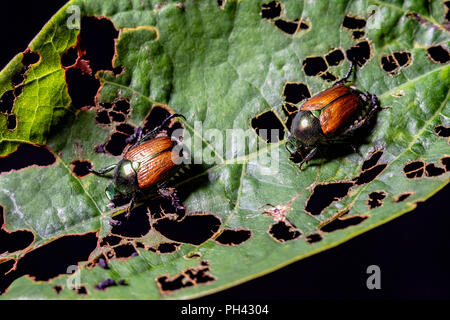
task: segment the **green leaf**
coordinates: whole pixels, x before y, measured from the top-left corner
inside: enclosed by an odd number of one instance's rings
[[[290,23],[299,17],[307,26],[290,35],[279,29],[279,22],[261,17],[262,0],[226,1],[222,9],[213,1],[158,2],[154,1],[114,1],[87,0],[70,2],[55,15],[29,46],[41,59],[26,71],[23,92],[16,98],[12,112],[17,116],[17,129],[8,130],[6,116],[0,115],[0,153],[7,156],[21,143],[46,144],[56,157],[55,163],[46,167],[35,166],[0,174],[0,203],[4,209],[5,227],[8,231],[30,230],[36,238],[29,248],[0,255],[0,266],[12,259],[20,260],[29,252],[67,235],[95,232],[101,239],[111,232],[110,220],[115,211],[108,209],[104,191],[109,181],[94,175],[78,177],[72,173],[71,163],[76,160],[89,160],[97,169],[116,162],[121,158],[95,152],[95,147],[106,142],[114,127],[95,123],[96,109],[75,109],[72,105],[60,60],[61,55],[77,43],[78,30],[67,28],[68,5],[78,5],[83,16],[101,16],[111,20],[119,31],[113,67],[123,67],[123,72],[117,75],[107,70],[96,73],[102,85],[97,97],[97,104],[129,99],[133,113],[126,123],[140,126],[154,105],[164,105],[186,117],[183,124],[193,139],[199,139],[200,150],[193,148],[193,158],[215,153],[216,164],[203,164],[201,171],[178,182],[177,189],[185,194],[186,212],[215,215],[221,220],[220,229],[251,230],[250,240],[230,247],[211,239],[200,245],[184,243],[174,252],[164,254],[139,248],[137,257],[109,260],[109,270],[81,261],[78,276],[88,294],[82,295],[67,287],[68,275],[61,275],[48,281],[35,281],[25,275],[14,281],[3,298],[77,298],[176,299],[198,297],[238,284],[339,244],[415,208],[417,202],[425,200],[449,183],[448,162],[450,151],[448,138],[437,135],[438,127],[449,128],[450,104],[449,100],[450,70],[448,62],[440,63],[430,58],[428,47],[441,46],[448,54],[449,32],[445,29],[444,4],[437,0],[424,6],[422,1],[318,1],[309,3],[290,0],[281,1],[281,18]],[[271,110],[279,120],[285,121],[283,89],[286,83],[305,83],[312,95],[328,88],[331,84],[319,76],[306,76],[302,63],[309,57],[324,57],[335,47],[345,51],[365,40],[370,44],[370,56],[357,71],[354,86],[377,95],[384,109],[378,113],[375,126],[358,153],[349,153],[326,159],[319,157],[308,163],[302,172],[289,158],[284,140],[268,143],[259,138],[261,149],[239,156],[219,152],[217,141],[201,134],[212,128],[224,133],[229,129],[249,129],[252,137],[258,136],[251,126],[252,118]],[[284,213],[296,228],[289,231],[297,238],[284,242],[277,241],[268,231],[276,221],[269,214]],[[348,193],[327,202],[326,197],[331,191],[320,194],[318,204],[324,208],[314,215],[309,210],[323,186],[339,182],[347,183]],[[0,74],[0,96],[12,88],[12,79],[23,67],[20,53]],[[365,36],[356,40],[352,38],[352,31],[342,26],[345,15],[366,19]],[[124,241],[150,246],[171,241],[153,229],[142,237],[125,237]],[[383,57],[406,51],[411,57],[389,72],[383,70]],[[184,281],[193,284],[171,292],[157,286],[164,280],[171,281],[184,271]],[[378,149],[382,154],[378,161],[379,175],[369,168],[362,173],[364,163]],[[345,62],[326,70],[338,78],[344,75],[349,65]],[[94,287],[107,278],[127,283],[100,290]],[[417,161],[419,168],[409,178],[404,165]],[[203,282],[186,278],[186,270],[201,275]],[[89,259],[97,257],[106,248],[99,245]],[[403,201],[398,201],[401,195],[410,195]],[[59,294],[53,289],[61,285]],[[201,121],[201,131],[195,121]]]

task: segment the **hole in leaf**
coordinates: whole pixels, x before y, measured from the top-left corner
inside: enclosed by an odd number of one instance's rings
[[[148,132],[154,129],[160,125],[164,120],[170,116],[170,112],[165,108],[162,106],[154,106],[151,110],[150,112],[145,119],[144,124],[144,132]]]
[[[309,25],[305,22],[303,20],[297,19],[293,21],[286,20],[282,19],[276,19],[274,23],[277,28],[286,33],[290,35],[295,35],[298,30],[304,30],[309,29]]]
[[[284,242],[294,240],[300,237],[302,235],[301,234],[300,230],[296,229],[293,225],[284,221],[280,221],[273,224],[269,227],[268,232],[274,239],[280,242]]]
[[[113,71],[112,60],[115,53],[115,43],[118,33],[111,21],[105,18],[83,17],[81,21],[81,26],[77,46],[69,49],[62,56],[62,64],[67,65],[76,60],[66,71],[66,80],[69,94],[72,100],[72,105],[76,108],[80,109],[87,106],[95,106],[95,97],[100,86],[99,82],[94,75],[99,70],[109,70]],[[75,55],[83,54],[80,58],[75,58]]]
[[[95,106],[95,97],[100,86],[99,81],[94,77],[88,74],[84,74],[80,69],[72,68],[66,69],[66,80],[69,94],[71,98],[73,107],[79,109],[80,109],[86,106]]]
[[[328,82],[333,82],[337,80],[337,77],[331,73],[329,72],[325,72],[327,73],[322,74],[320,77],[324,80]]]
[[[382,206],[383,202],[382,200],[384,200],[386,196],[387,195],[383,192],[373,192],[369,194],[368,203],[369,208],[372,209]]]
[[[397,74],[401,69],[407,67],[411,62],[411,53],[404,51],[397,51],[392,54],[387,56],[383,56],[381,59],[381,63],[383,70],[387,72],[388,74],[393,75]]]
[[[134,134],[135,130],[135,127],[131,125],[127,124],[121,124],[115,127],[116,131],[123,133],[127,135],[131,135]]]
[[[122,123],[117,126],[116,127],[116,131],[117,131],[130,136],[135,133],[135,128],[131,125],[126,123]]]
[[[163,275],[156,278],[156,282],[158,286],[161,293],[166,294],[179,290],[186,287],[190,287],[199,284],[204,284],[216,280],[214,276],[210,274],[210,269],[208,261],[201,261],[197,267],[193,268],[189,268],[184,270],[180,273],[174,276],[167,275]]]
[[[281,13],[281,4],[277,1],[270,1],[272,2],[262,4],[261,10],[260,14],[262,18],[271,20],[272,19],[279,17]]]
[[[329,66],[336,66],[340,64],[345,58],[344,53],[341,49],[337,48],[338,49],[334,49],[328,53],[325,57],[326,60]]]
[[[356,29],[363,29],[366,25],[366,20],[362,19],[363,18],[354,17],[347,15],[346,15],[343,22],[343,27],[344,27],[351,30]]]
[[[231,229],[224,229],[220,235],[214,240],[218,243],[222,245],[231,246],[239,245],[243,243],[248,240],[251,236],[251,231],[246,229],[239,229],[235,230]]]
[[[368,159],[365,160],[362,166],[362,171],[369,169],[375,166],[376,165],[383,154],[384,152],[384,150],[376,150],[370,155]]]
[[[398,51],[393,53],[395,58],[397,61],[400,67],[404,67],[410,64],[411,60],[411,53],[404,51]]]
[[[27,70],[30,66],[30,65],[35,64],[40,61],[40,56],[39,54],[28,49],[23,53],[22,62],[22,63]]]
[[[383,56],[381,59],[381,64],[384,71],[390,74],[394,74],[395,72],[399,67],[399,66],[397,63],[397,62],[392,55],[388,55],[390,56]]]
[[[107,18],[83,17],[81,21],[79,37],[80,46],[85,53],[82,58],[89,61],[89,62],[94,74],[99,70],[113,70],[112,60],[115,53],[115,40],[118,36],[118,32],[111,21]]]
[[[425,168],[426,172],[426,176],[430,177],[434,177],[439,176],[445,173],[445,169],[440,167],[438,167],[433,163],[428,163]]]
[[[82,285],[77,288],[75,288],[76,293],[79,295],[87,295],[88,293],[87,288],[84,286]]]
[[[104,149],[109,153],[114,156],[118,156],[122,154],[123,151],[127,145],[127,141],[128,135],[122,134],[124,133],[114,132],[111,136],[107,143],[104,145]]]
[[[314,233],[309,235],[305,238],[306,241],[311,244],[314,243],[321,241],[323,239],[321,235],[318,233]]]
[[[15,260],[14,259],[10,259],[10,260],[5,261],[1,263],[0,264],[0,283],[1,283],[1,278],[9,271],[13,268],[15,264]],[[1,284],[0,285],[0,289],[2,287]],[[1,293],[1,289],[0,291]]]
[[[102,238],[102,242],[99,244],[102,246],[107,246],[105,245],[112,246],[119,244],[122,238],[121,238],[117,236],[111,235],[105,236],[107,237]]]
[[[300,20],[300,26],[299,26],[301,30],[305,30],[309,29],[310,25],[309,27],[309,24],[302,20],[301,22]]]
[[[55,285],[54,287],[53,285],[53,288],[56,293],[56,294],[60,294],[61,290],[62,292],[63,287],[59,285]]]
[[[218,231],[222,221],[216,216],[212,214],[199,213],[185,215],[184,218],[178,221],[167,218],[158,218],[153,225],[156,231],[157,231],[170,240],[182,243],[187,243],[195,245],[199,245],[205,242],[214,236]]]
[[[117,100],[114,104],[114,111],[121,113],[127,116],[130,111],[130,105],[129,101],[124,99],[119,99],[121,100]]]
[[[283,112],[288,116],[298,112],[298,108],[294,105],[290,103],[284,103],[282,109],[283,107]],[[288,128],[290,127],[288,126],[287,126]]]
[[[283,139],[284,135],[284,128],[282,124],[278,118],[273,111],[268,111],[257,116],[251,120],[251,125],[258,135],[260,137],[270,143],[277,142]]]
[[[450,58],[450,54],[448,50],[448,49],[441,45],[437,46],[435,46],[427,48],[427,54],[428,56],[433,62],[443,64],[449,62]]]
[[[177,251],[180,245],[180,243],[173,242],[171,243],[160,243],[157,249],[158,253],[165,254],[173,253],[173,252]]]
[[[441,164],[444,166],[446,171],[450,171],[450,158],[449,156],[445,156],[440,159]]]
[[[90,172],[89,170],[93,167],[91,162],[90,161],[76,160],[71,163],[71,164],[73,168],[72,170],[74,174],[78,177],[83,177],[91,173]]]
[[[121,245],[114,247],[114,250],[116,258],[127,258],[132,257],[138,255],[133,245],[129,244],[125,244]]]
[[[19,230],[11,232],[4,229],[4,213],[3,208],[4,207],[0,206],[0,254],[7,253],[11,253],[22,250],[26,248],[34,242],[34,236],[32,232],[24,230]]]
[[[425,163],[421,161],[415,161],[409,163],[404,166],[403,171],[407,178],[411,179],[416,178],[422,177],[424,173],[425,165]]]
[[[325,60],[321,57],[317,56],[318,57],[310,57],[306,58],[303,62],[303,67],[304,71],[307,76],[315,76],[320,74],[324,72],[328,69],[328,67]]]
[[[1,96],[0,101],[0,112],[2,113],[6,113],[8,114],[12,112],[13,107],[15,98],[13,90],[8,90]]]
[[[111,117],[112,121],[121,123],[125,121],[126,119],[124,114],[113,111],[109,111],[109,116]]]
[[[285,84],[283,91],[283,96],[285,101],[289,103],[296,104],[297,104],[303,100],[311,97],[311,95],[308,86],[302,83],[289,83],[289,82]]]
[[[17,126],[17,119],[15,115],[13,114],[11,114],[7,116],[7,126],[8,130],[15,130]]]
[[[366,184],[372,181],[378,177],[384,170],[387,166],[387,164],[380,164],[373,167],[362,172],[361,173],[356,179],[355,177],[355,184],[358,185]]]
[[[69,48],[66,52],[62,54],[61,59],[61,65],[65,68],[71,67],[72,66],[77,62],[78,56],[78,51],[77,47],[71,47],[73,48]]]
[[[186,275],[182,273],[174,277],[170,277],[165,275],[158,277],[156,280],[160,289],[161,293],[165,294],[182,289],[182,288],[189,287],[193,286],[194,284]]]
[[[16,98],[20,96],[22,94],[24,86],[22,85],[20,85],[14,88],[14,95]]]
[[[98,112],[96,116],[96,122],[100,124],[104,124],[107,125],[111,123],[111,119],[110,119],[107,111],[105,110],[101,110],[103,111]]]
[[[333,202],[341,199],[347,195],[349,191],[349,189],[353,186],[353,182],[335,182],[337,183],[320,184],[315,187],[312,194],[308,200],[306,205],[305,210],[313,215],[318,215],[327,207]]]
[[[437,135],[443,137],[449,137],[450,135],[450,127],[446,127],[441,125],[437,126],[436,126],[434,130]]]
[[[111,233],[122,236],[131,238],[138,237],[142,237],[150,231],[151,227],[149,219],[148,212],[146,206],[141,206],[137,207],[133,207],[128,218],[125,214],[116,216],[115,219],[120,222],[120,223],[112,227]]]
[[[107,102],[100,102],[99,105],[102,109],[104,109],[108,110],[112,108],[112,104]]]
[[[87,261],[90,255],[97,246],[97,238],[96,233],[89,233],[82,235],[69,235],[61,237],[47,244],[41,246],[29,252],[19,259],[15,269],[3,277],[0,288],[0,292],[4,292],[11,283],[16,279],[24,275],[29,275],[37,281],[47,281],[62,274],[66,274],[68,266],[75,265],[81,261]]]
[[[346,53],[347,59],[351,61],[361,67],[367,63],[370,60],[371,56],[371,50],[370,45],[368,41],[362,41],[353,46],[346,51]]]
[[[364,37],[365,33],[365,31],[361,30],[355,30],[357,31],[353,31],[352,34],[353,39],[356,40],[361,38]]]
[[[275,21],[275,26],[279,28],[282,31],[288,34],[292,35],[296,33],[298,26],[298,24],[294,22],[292,22],[286,21],[282,19],[279,19]]]
[[[21,144],[16,151],[12,153],[5,157],[0,157],[0,173],[4,172],[8,172],[12,170],[20,170],[27,167],[36,165],[39,166],[47,166],[51,165],[55,163],[56,159],[52,152],[44,146],[37,146],[29,144]]]
[[[19,85],[23,83],[25,79],[25,77],[24,75],[27,70],[27,68],[23,67],[22,70],[14,75],[11,80],[12,84],[14,87]],[[18,94],[15,95],[18,96]]]
[[[396,200],[394,201],[397,203],[403,202],[404,201],[410,197],[413,193],[411,192],[408,192],[400,194]]]
[[[11,279],[9,275],[5,274],[7,273],[13,268],[15,264],[15,259],[11,259],[0,263],[0,295],[4,293],[14,279]]]
[[[321,227],[321,230],[328,233],[338,230],[344,229],[353,226],[357,225],[364,221],[368,217],[366,216],[353,216],[351,217],[347,217],[343,218],[341,217],[334,220]]]
[[[198,268],[190,268],[185,271],[185,274],[197,284],[202,284],[210,282],[215,280],[215,277],[210,274],[209,263],[206,261],[202,261],[199,266]]]

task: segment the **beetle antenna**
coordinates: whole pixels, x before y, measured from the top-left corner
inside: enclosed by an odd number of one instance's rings
[[[172,114],[164,120],[159,126],[155,128],[151,131],[145,134],[139,141],[146,140],[150,137],[154,136],[165,127],[170,120],[176,117],[181,117],[186,120],[186,119],[183,115],[179,114]],[[139,142],[140,141],[136,142],[139,143]]]
[[[181,117],[185,120],[186,120],[185,116],[181,115],[182,114],[178,114],[174,113],[176,114],[171,114],[170,116],[166,118],[158,128],[162,128],[161,129],[167,124],[167,122],[176,117]]]

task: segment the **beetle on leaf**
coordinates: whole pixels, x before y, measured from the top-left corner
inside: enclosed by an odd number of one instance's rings
[[[174,188],[167,188],[167,178],[175,169],[181,158],[180,154],[176,152],[174,141],[166,134],[161,134],[172,119],[176,117],[186,118],[182,115],[178,114],[173,114],[168,117],[157,127],[144,135],[141,127],[137,128],[134,134],[127,139],[126,143],[131,143],[135,141],[127,150],[121,160],[117,163],[96,171],[90,168],[91,173],[102,176],[114,170],[113,180],[107,187],[105,191],[109,200],[113,201],[119,198],[129,198],[130,200],[126,215],[128,217],[134,205],[137,196],[149,191],[156,191],[161,196],[170,200],[178,216],[183,216],[185,209],[178,197]]]
[[[286,144],[286,148],[293,156],[299,152],[303,148],[307,153],[298,166],[301,168],[304,163],[312,159],[321,148],[334,144],[341,143],[351,143],[357,130],[367,125],[372,117],[380,107],[377,97],[369,92],[362,92],[352,86],[346,84],[348,78],[353,70],[354,65],[350,61],[350,67],[344,77],[333,84],[333,86],[317,94],[302,104],[298,113],[294,118],[290,129],[289,138]]]

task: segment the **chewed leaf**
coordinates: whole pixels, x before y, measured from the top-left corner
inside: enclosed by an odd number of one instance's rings
[[[450,79],[448,13],[441,1],[397,5],[387,1],[311,1],[283,0],[133,1],[70,0],[49,22],[23,52],[19,53],[0,73],[0,239],[0,294],[2,299],[189,299],[222,290],[339,244],[411,210],[449,182]],[[348,71],[349,61],[358,67],[346,83],[377,97],[381,106],[357,143],[330,144],[299,169],[298,163],[306,156],[302,147],[292,156],[286,149],[291,123],[305,101],[328,88]],[[138,136],[159,128],[158,137],[173,133],[172,140],[186,147],[190,163],[163,179],[164,183],[136,193],[135,206],[128,211],[131,194],[118,195],[111,203],[106,197],[116,190],[112,179],[119,171],[100,176],[93,172],[120,162]],[[353,93],[344,87],[334,97],[324,94],[327,107],[339,96]],[[308,109],[315,115],[328,108],[323,105]],[[139,170],[139,163],[129,164],[122,170]],[[185,116],[163,123],[172,113]],[[68,286],[79,278],[79,286]]]

